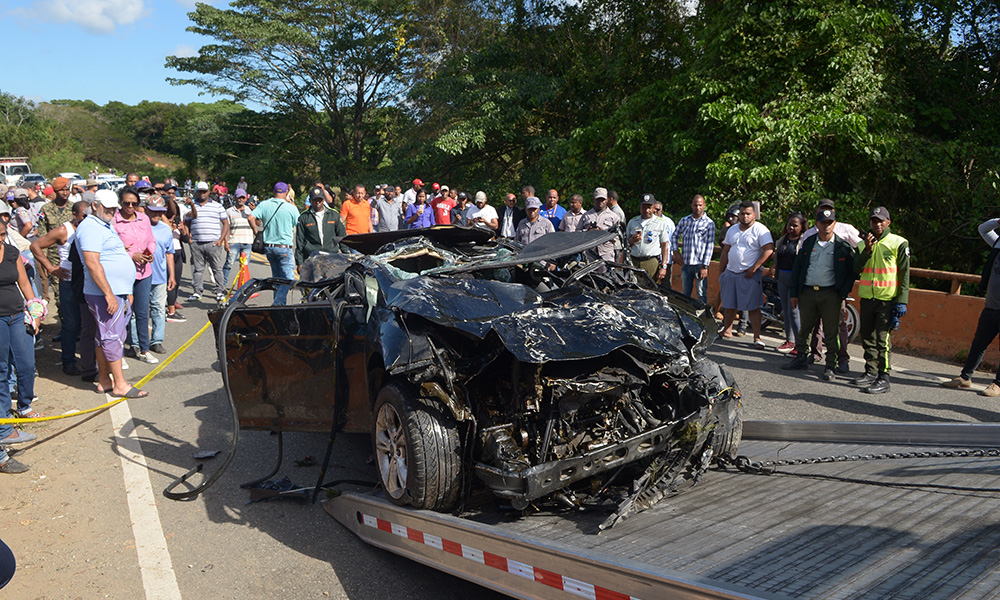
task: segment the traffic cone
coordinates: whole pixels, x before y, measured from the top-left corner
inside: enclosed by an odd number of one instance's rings
[[[252,278],[250,276],[248,263],[249,259],[245,252],[241,251],[239,259],[240,265],[240,269],[238,273],[238,277],[236,283],[236,289],[239,290]],[[247,300],[256,298],[259,294],[255,293]]]

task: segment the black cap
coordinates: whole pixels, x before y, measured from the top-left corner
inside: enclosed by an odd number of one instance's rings
[[[822,207],[817,211],[816,216],[816,222],[832,221],[836,221],[835,209],[827,207]]]
[[[641,196],[641,204],[654,204],[656,201],[654,195],[648,193]]]
[[[880,220],[890,220],[890,216],[888,211],[885,207],[879,207],[872,209],[870,215],[870,219],[874,219],[876,218]]]
[[[834,208],[834,200],[824,198],[820,200],[818,204],[818,208],[821,209],[825,207]]]
[[[466,201],[469,197],[467,193],[465,192],[459,192],[457,196],[457,198],[462,199],[466,199]]]
[[[315,199],[321,199],[326,200],[325,190],[317,185],[316,187],[311,188],[308,194],[308,200],[311,201]]]

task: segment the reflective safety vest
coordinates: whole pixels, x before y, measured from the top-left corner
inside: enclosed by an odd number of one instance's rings
[[[900,246],[907,243],[906,238],[887,232],[882,238],[876,241],[872,248],[871,254],[864,266],[860,275],[859,286],[859,296],[864,299],[873,299],[887,301],[895,299],[898,293],[898,253]]]

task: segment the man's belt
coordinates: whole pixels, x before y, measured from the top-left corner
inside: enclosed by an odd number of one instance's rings
[[[814,291],[831,290],[836,289],[836,285],[824,286],[807,285],[806,288],[811,289]]]
[[[264,244],[265,247],[282,248],[292,248],[292,245],[284,244]]]
[[[643,261],[653,259],[659,260],[661,258],[660,255],[638,256],[636,256],[632,255],[631,258],[638,261]]]

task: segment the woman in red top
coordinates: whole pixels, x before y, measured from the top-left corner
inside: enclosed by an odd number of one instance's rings
[[[150,340],[149,326],[150,310],[150,297],[153,254],[156,242],[148,217],[138,210],[140,201],[138,192],[135,187],[127,186],[119,192],[119,209],[112,220],[112,226],[118,234],[135,265],[136,270],[135,281],[133,288],[133,320],[129,330],[128,340],[131,350],[125,353],[147,363],[154,364],[160,361],[149,352]]]

